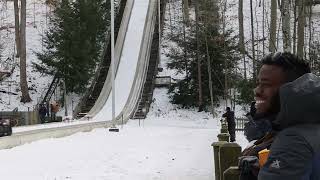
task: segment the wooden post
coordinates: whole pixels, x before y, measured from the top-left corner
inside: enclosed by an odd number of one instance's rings
[[[227,127],[223,126],[222,125],[220,132],[221,133],[228,133],[228,131]]]
[[[238,158],[240,157],[241,151],[241,147],[236,143],[226,143],[222,145],[221,144],[219,151],[219,155],[220,173],[220,177],[224,177],[223,176],[224,171],[228,169],[231,166],[237,166],[238,164]],[[222,180],[222,179],[223,178],[219,179]]]
[[[217,134],[219,135],[217,136],[219,141],[225,141],[229,142],[229,136],[231,136],[227,133],[219,133],[221,134]]]
[[[240,171],[238,167],[239,166],[232,166],[230,167],[226,170],[224,171],[223,176],[223,180],[239,180],[240,176]]]
[[[217,141],[219,142],[215,142],[210,145],[213,147],[214,155],[214,165],[215,171],[214,169],[215,173],[215,180],[220,180],[220,171],[219,156],[219,152],[220,146],[228,142],[224,141]]]

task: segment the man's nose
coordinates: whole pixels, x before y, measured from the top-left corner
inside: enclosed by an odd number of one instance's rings
[[[257,87],[253,89],[254,96],[259,96],[257,95],[261,94],[261,89],[258,85]]]

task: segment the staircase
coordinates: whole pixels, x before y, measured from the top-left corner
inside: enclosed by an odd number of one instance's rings
[[[55,75],[50,85],[48,90],[45,95],[42,101],[41,100],[41,104],[43,104],[49,101],[51,98],[54,92],[60,81],[60,78],[56,75]]]
[[[85,94],[82,99],[78,106],[75,110],[74,113],[74,117],[76,118],[80,118],[85,116],[91,109],[94,105],[99,96],[102,89],[104,85],[104,83],[107,77],[109,68],[111,63],[111,35],[109,31],[106,44],[106,48],[104,51],[103,59],[99,66],[92,84],[91,86]],[[123,14],[126,4],[127,0],[121,0],[119,10],[115,17],[115,27],[114,31],[115,39],[115,43],[117,40],[118,34]]]
[[[157,22],[156,22],[154,30],[152,43],[151,48],[149,63],[147,74],[143,90],[139,99],[135,112],[132,117],[132,119],[144,119],[149,111],[150,105],[152,101],[154,87],[155,85],[155,77],[157,73],[157,68],[159,61],[159,32],[158,34],[159,28],[159,21],[157,17]],[[163,27],[162,24],[163,24],[164,16],[164,10],[166,2],[167,1],[161,1],[160,7],[161,17],[161,28]],[[162,33],[162,28],[161,31]]]

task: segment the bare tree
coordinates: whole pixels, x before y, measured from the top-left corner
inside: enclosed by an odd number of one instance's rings
[[[30,102],[31,100],[28,90],[27,76],[26,73],[26,0],[21,0],[21,16],[20,35],[21,50],[20,53],[20,83],[22,95],[21,100],[21,102]]]
[[[265,0],[262,0],[262,6],[263,10],[262,15],[262,36],[263,40],[262,45],[263,46],[262,49],[262,55],[265,56],[265,12],[266,14],[265,9]]]
[[[250,0],[250,4],[251,20],[251,34],[252,50],[252,57],[253,67],[253,71],[252,73],[254,81],[255,81],[256,77],[256,64],[255,53],[254,40],[255,42],[254,35],[254,22],[253,11],[253,7],[252,0]]]
[[[313,29],[312,14],[312,5],[310,5],[308,9],[308,13],[309,17],[308,16],[309,20],[308,18],[309,22],[308,20],[309,36],[309,46],[308,50],[310,51],[308,51],[310,63],[311,67],[313,67],[312,58],[310,56],[314,48],[312,47],[314,47],[313,42],[314,35],[313,33]]]
[[[14,0],[14,8],[15,24],[15,40],[17,52],[16,57],[19,57],[20,55],[20,27],[19,12],[20,10],[19,9],[18,0]]]
[[[270,32],[269,47],[269,51],[271,52],[275,52],[276,50],[276,37],[277,31],[276,33],[277,29],[277,0],[271,0],[271,16],[270,29],[269,34]]]
[[[187,17],[183,16],[183,24],[182,22],[183,28],[182,26],[183,30],[183,40],[184,44],[183,48],[184,54],[185,70],[186,76],[187,78],[189,74],[188,73],[188,62],[187,55],[188,51],[187,53],[186,36],[186,23],[187,23],[185,18]],[[187,9],[183,8],[184,11]],[[183,1],[182,3],[184,3]],[[185,12],[184,13],[185,15]]]
[[[306,22],[305,15],[305,4],[303,0],[299,0],[298,9],[298,34],[297,51],[297,56],[301,58],[303,58],[304,54],[304,46],[305,34],[304,30]]]
[[[295,2],[293,6],[294,10],[293,12],[294,14],[293,30],[293,34],[292,37],[293,41],[292,45],[293,43],[293,49],[292,47],[293,51],[293,54],[296,54],[296,38],[297,34],[296,36],[297,32],[297,9],[298,5],[297,7],[298,0],[294,0],[294,2]]]
[[[189,25],[189,5],[188,0],[184,0],[182,1],[183,5],[183,11],[184,17],[183,17],[186,24]]]
[[[242,55],[244,68],[244,78],[247,79],[247,74],[245,54],[245,48],[244,39],[244,35],[243,18],[243,0],[239,0],[238,14],[239,24],[239,48]]]
[[[168,4],[169,8],[169,20],[170,24],[171,36],[173,36],[173,31],[172,27],[173,27],[172,21],[171,8],[171,1],[169,0]]]
[[[282,25],[283,41],[283,47],[284,51],[291,52],[291,39],[290,22],[290,11],[289,7],[290,3],[289,0],[282,0],[281,7],[282,23],[283,21]]]
[[[199,4],[198,0],[196,0],[195,3],[196,8],[195,6],[196,25],[196,33],[197,49],[196,53],[197,55],[196,59],[197,58],[198,76],[198,91],[199,95],[198,99],[199,111],[202,111],[203,105],[202,88],[201,70],[201,60],[199,50],[200,52],[200,48],[199,25]]]
[[[220,16],[219,11],[218,0],[209,0],[210,3],[208,4],[209,3],[205,4],[211,9],[210,20],[209,22],[214,24],[215,28],[219,29],[220,21]]]

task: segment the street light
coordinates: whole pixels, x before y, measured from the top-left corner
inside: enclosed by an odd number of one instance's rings
[[[108,129],[110,130],[108,131],[115,132],[119,132],[119,130],[115,125],[115,70],[114,53],[114,0],[110,0],[111,6],[111,63],[112,85],[112,127]]]

